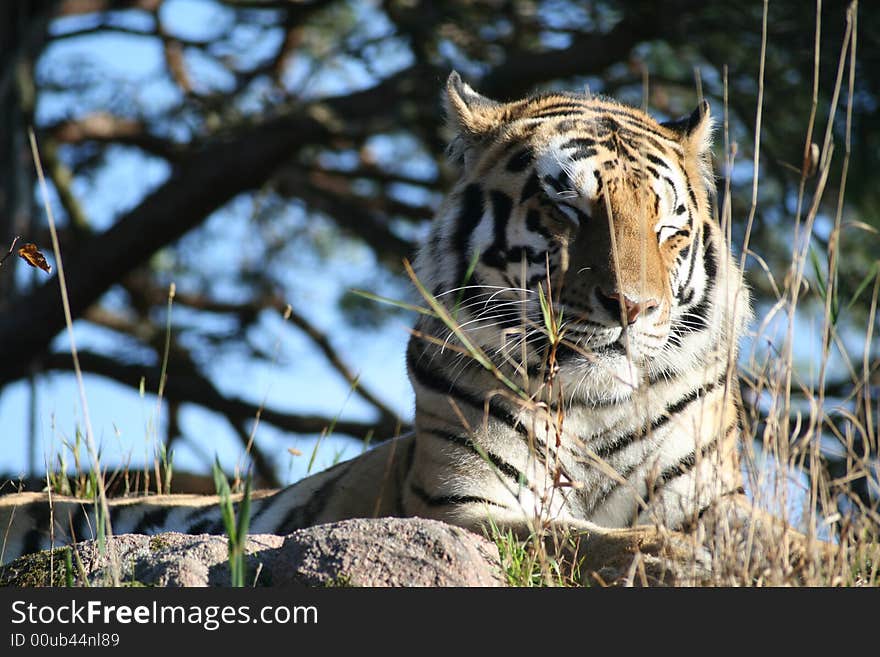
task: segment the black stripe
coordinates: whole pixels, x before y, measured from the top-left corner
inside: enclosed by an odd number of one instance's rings
[[[745,490],[743,486],[739,486],[735,488],[720,494],[719,497],[709,502],[690,518],[684,519],[680,527],[681,531],[688,533],[692,532],[703,518],[707,512],[718,504],[720,498],[723,497],[738,495],[745,495]],[[676,529],[674,526],[670,529]]]
[[[585,121],[572,117],[557,120],[553,126],[558,135],[566,132],[583,129]],[[560,113],[555,116],[561,116],[566,113]],[[549,114],[548,114],[548,116],[554,116]]]
[[[678,460],[675,464],[669,466],[662,471],[653,486],[651,494],[653,496],[663,487],[672,481],[688,474],[694,469],[697,463],[696,452],[692,451]],[[710,452],[717,448],[719,444],[736,429],[738,425],[735,421],[722,433],[720,433],[715,436],[701,448],[701,454],[700,459],[702,460],[710,457]]]
[[[663,151],[664,145],[654,137],[647,134],[640,134],[627,128],[618,128],[617,133],[625,139],[628,145],[635,146],[638,152],[646,152],[646,149],[641,142],[645,142],[658,151]],[[640,128],[653,135],[662,136],[655,132],[639,126]]]
[[[92,527],[90,523],[90,517],[88,509],[84,503],[76,507],[76,511],[72,521],[74,526],[73,530],[77,534],[73,537],[77,540],[86,540],[97,537],[93,535],[89,536],[86,535],[87,530],[91,530],[92,535],[97,531],[97,527]],[[64,528],[65,532],[72,530],[69,526]],[[90,506],[94,509],[94,503]],[[111,522],[113,512],[111,510]]]
[[[525,116],[524,118],[549,118],[568,115],[578,113],[583,113],[587,106],[580,104],[574,104],[575,103],[561,103],[542,108]]]
[[[652,434],[667,424],[674,416],[681,412],[693,402],[706,396],[717,386],[717,382],[712,382],[691,391],[675,402],[666,406],[663,413],[646,427],[643,427],[604,444],[595,450],[596,455],[605,460],[621,451],[631,444],[642,438]]]
[[[597,118],[597,125],[598,131],[597,136],[602,137],[608,134],[615,133],[631,146],[638,144],[640,146],[637,150],[644,150],[641,144],[646,143],[655,149],[662,152],[666,148],[675,148],[677,144],[669,143],[664,146],[657,138],[663,139],[667,138],[642,122],[629,115],[617,113],[612,111],[603,112]],[[615,115],[621,122],[606,115]]]
[[[698,304],[690,309],[686,314],[683,320],[677,321],[671,330],[671,334],[680,338],[683,334],[701,331],[707,329],[709,325],[708,318],[708,314],[711,304],[705,293],[704,296]]]
[[[530,165],[533,160],[533,154],[530,148],[527,147],[520,150],[507,162],[506,169],[511,172],[522,172]]]
[[[537,174],[533,171],[523,187],[520,197],[519,202],[523,203],[530,198],[541,193],[542,189]]]
[[[546,174],[543,178],[543,181],[554,189],[558,193],[562,193],[570,190],[570,188],[563,185],[561,181],[550,174]],[[560,178],[567,177],[562,171],[560,174]]]
[[[698,398],[703,398],[707,395],[717,386],[717,382],[708,384],[690,393],[672,405],[667,407],[663,415],[651,424],[650,430],[643,429],[626,435],[620,443],[614,444],[614,450],[608,454],[619,452],[628,445],[633,443],[636,439],[649,435],[666,424],[676,414],[684,410],[687,406]],[[591,515],[615,493],[622,483],[615,479],[608,478],[600,488],[587,508],[586,515]],[[638,468],[643,465],[645,461],[637,461],[627,466],[623,471],[619,473],[624,481],[628,481]],[[595,452],[607,461],[607,456],[601,456],[601,448]]]
[[[22,554],[28,554],[40,551],[42,548],[42,540],[48,528],[52,518],[49,504],[40,502],[24,508],[22,512],[30,515],[35,527],[26,534],[23,540],[22,549]],[[6,528],[2,528],[0,531],[5,532]]]
[[[417,438],[418,437],[414,436],[410,442],[405,455],[405,464],[403,468],[404,476],[408,475],[413,465]]]
[[[717,263],[715,259],[715,246],[707,236],[709,231],[704,228],[703,247],[703,265],[706,276],[706,283],[699,302],[694,306],[688,309],[683,319],[675,322],[670,330],[671,334],[680,337],[687,333],[695,332],[707,329],[709,325],[708,314],[711,307],[711,301],[710,297],[715,288],[715,278],[717,274]]]
[[[643,139],[660,151],[665,148],[680,151],[681,147],[680,143],[657,129],[654,125],[648,122],[650,118],[638,113],[633,109],[611,107],[603,105],[597,106],[586,100],[572,99],[568,101],[537,109],[521,118],[548,118],[579,113],[584,115],[584,122],[589,125],[590,120],[602,122],[609,115],[616,117],[622,123],[627,125],[625,129],[615,121],[606,121],[602,127],[609,131],[617,131],[623,133],[630,133],[629,138],[634,140]],[[633,130],[639,131],[643,134],[634,133]]]
[[[320,513],[324,510],[327,501],[332,494],[332,490],[336,483],[348,472],[353,460],[334,467],[341,468],[339,473],[331,477],[309,496],[304,504],[291,509],[277,526],[275,533],[282,535],[288,534],[297,529],[311,526]]]
[[[431,507],[451,506],[476,503],[502,507],[502,505],[482,497],[474,496],[468,496],[450,495],[435,497],[429,495],[423,488],[411,483],[410,486],[411,490],[419,497],[422,502]]]
[[[686,238],[690,237],[690,230],[685,228],[677,230],[672,236],[669,237],[681,237]]]
[[[550,231],[546,229],[541,220],[541,213],[533,208],[528,210],[526,217],[526,226],[528,230],[539,234],[549,240],[553,237]]]
[[[136,534],[141,534],[148,533],[148,529],[157,529],[163,526],[171,510],[176,507],[170,506],[157,507],[145,512],[134,527],[129,533]]]
[[[561,109],[540,112],[532,116],[526,117],[527,118],[531,118],[548,119],[567,116],[571,116],[573,114],[579,114],[583,112],[582,108],[573,107],[573,106],[568,109],[563,108]],[[571,126],[559,126],[558,128],[560,132],[566,132],[574,128]]]
[[[478,456],[487,459],[503,474],[518,484],[525,482],[526,480],[523,474],[516,468],[488,450],[482,447],[478,447],[474,441],[469,437],[432,429],[423,429],[424,432],[438,438],[461,446],[471,451]]]
[[[704,228],[703,240],[704,252],[704,266],[707,278],[712,281],[717,277],[717,264],[715,256],[715,248],[714,244],[711,240],[711,231]]]
[[[483,254],[481,259],[486,265],[500,269],[504,268],[506,264],[507,234],[507,228],[513,204],[512,200],[507,194],[493,189],[489,194],[493,212],[494,224],[494,239],[492,244]]]
[[[695,451],[691,451],[674,464],[666,468],[659,476],[654,484],[651,496],[654,496],[666,484],[671,481],[687,474],[692,471],[696,464],[696,458]]]
[[[204,532],[204,527],[214,521],[209,520],[205,521],[205,517],[209,515],[212,511],[220,509],[216,504],[208,504],[195,508],[186,518],[185,523],[187,527],[186,533],[191,534],[198,534]],[[263,505],[260,509],[264,509],[267,505]]]
[[[572,159],[585,159],[597,155],[596,140],[589,138],[571,138],[559,147],[564,150],[574,149],[574,152],[568,156]]]
[[[402,516],[410,515],[405,511],[405,500],[404,495],[405,487],[405,483],[409,477],[414,461],[415,451],[416,447],[417,435],[413,435],[411,439],[404,455],[403,467],[398,467],[398,476],[396,480],[396,495],[397,513]]]
[[[589,215],[582,211],[582,210],[571,204],[563,201],[559,201],[558,205],[567,207],[574,212],[577,218],[578,224],[581,226],[585,225],[590,219]]]
[[[476,184],[470,184],[463,190],[460,210],[452,240],[453,252],[459,256],[459,264],[458,279],[453,282],[453,286],[465,285],[465,279],[469,265],[468,246],[472,232],[480,222],[484,212],[484,201],[481,187]]]
[[[643,151],[633,148],[628,142],[620,142],[617,150],[618,154],[629,162],[641,167],[644,163]],[[656,175],[657,175],[656,170],[654,170]]]
[[[695,266],[699,253],[699,246],[703,241],[697,242],[695,240],[690,259],[688,267],[688,272],[680,287],[679,297],[683,291],[691,286]],[[691,302],[690,301],[693,297],[693,289],[691,288],[688,296],[688,300],[684,305]],[[705,233],[707,229],[703,227],[703,232]]]
[[[674,183],[670,177],[666,175],[662,175],[661,178],[667,185],[672,192],[673,196],[673,205],[676,206],[680,205],[679,199],[676,187]]]
[[[250,518],[250,525],[254,526],[262,515],[263,515],[273,506],[275,501],[280,498],[280,493],[284,493],[285,488],[280,491],[266,498],[254,501]]]
[[[647,160],[656,165],[667,170],[671,170],[667,162],[661,158],[654,155],[650,153],[643,153]]]
[[[529,263],[536,264],[541,264],[546,261],[545,252],[537,250],[527,245],[517,245],[510,248],[506,255],[507,261],[511,263],[520,263],[524,260]],[[543,272],[539,276],[546,276]]]
[[[212,521],[208,522],[206,527],[201,531],[205,533],[212,535],[221,535],[225,534],[225,526],[223,521],[222,514],[218,518]]]
[[[594,101],[586,99],[570,98],[566,104],[561,103],[555,106],[549,106],[540,110],[569,108],[573,111],[592,114],[600,118],[606,115],[611,115],[623,120],[631,127],[643,130],[670,142],[670,145],[677,144],[666,135],[659,131],[652,125],[646,121],[647,117],[633,108],[611,106],[602,104],[596,105]]]
[[[689,244],[683,248],[679,254],[679,259],[682,261],[687,258],[689,254],[691,249],[691,245]]]
[[[417,383],[439,394],[446,395],[465,402],[471,406],[482,411],[487,407],[485,398],[458,387],[435,369],[429,369],[421,365],[421,359],[425,352],[414,353],[419,347],[415,347],[414,340],[410,340],[410,347],[407,351],[407,367]],[[528,431],[517,419],[515,415],[505,408],[493,396],[488,403],[488,412],[494,418],[510,427],[522,435],[528,435]]]
[[[207,518],[189,527],[187,533],[196,535],[205,533],[210,534],[216,534],[221,533],[222,528],[222,524],[216,520]]]
[[[668,142],[668,147],[680,150],[681,147],[679,143],[658,130],[655,126],[645,121],[646,116],[640,113],[635,113],[634,108],[629,111],[612,107],[604,107],[596,111],[606,114],[613,115],[627,122],[630,127],[640,129],[650,134],[660,138]],[[661,148],[662,151],[662,145],[658,144]]]

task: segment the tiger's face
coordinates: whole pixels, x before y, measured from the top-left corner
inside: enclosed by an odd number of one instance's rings
[[[694,266],[706,255],[697,240],[709,219],[706,160],[710,127],[707,103],[683,122],[662,126],[642,112],[612,102],[559,93],[501,105],[478,95],[453,74],[448,85],[449,111],[458,134],[451,150],[464,162],[463,176],[447,202],[429,245],[420,253],[418,272],[433,280],[434,290],[451,305],[464,330],[490,354],[498,358],[545,357],[548,341],[545,299],[551,299],[551,311],[559,321],[557,355],[560,375],[574,395],[610,400],[624,398],[647,379],[674,365],[674,359],[683,356],[683,343],[698,289],[708,282],[707,272]],[[441,274],[441,244],[457,258],[455,265]]]

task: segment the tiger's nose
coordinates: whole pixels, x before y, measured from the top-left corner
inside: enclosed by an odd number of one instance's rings
[[[625,316],[628,325],[632,325],[637,319],[639,315],[652,309],[659,305],[657,301],[653,299],[649,299],[642,301],[635,301],[621,293],[607,293],[600,289],[597,289],[597,296],[602,305],[612,314],[616,317],[620,317]]]

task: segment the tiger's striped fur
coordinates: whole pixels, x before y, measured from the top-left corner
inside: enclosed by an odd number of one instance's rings
[[[742,429],[737,385],[730,378],[738,341],[748,316],[749,296],[719,225],[711,217],[710,119],[707,102],[682,122],[661,124],[640,111],[609,100],[554,92],[501,104],[477,94],[453,72],[447,84],[447,112],[455,135],[449,152],[462,168],[462,176],[443,204],[416,262],[416,274],[447,314],[421,317],[407,349],[407,365],[416,396],[415,432],[252,503],[251,533],[286,533],[300,527],[347,518],[388,515],[436,518],[479,531],[490,520],[525,536],[543,522],[604,536],[638,524],[687,529],[715,502],[743,499],[737,451]],[[55,498],[50,508],[45,494],[18,494],[0,499],[0,532],[6,534],[1,561],[57,543],[90,537],[94,519],[78,501]],[[113,532],[223,532],[215,498],[175,496],[111,502]]]

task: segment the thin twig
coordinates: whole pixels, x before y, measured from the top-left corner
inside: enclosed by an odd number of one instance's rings
[[[86,431],[86,444],[92,462],[98,487],[98,502],[101,508],[106,529],[106,538],[112,537],[112,530],[103,474],[95,444],[94,437],[83,379],[78,356],[64,270],[54,216],[49,200],[48,191],[34,132],[31,127],[28,131],[31,150],[40,186],[41,193],[48,220],[58,275],[59,284],[71,352]],[[114,586],[119,586],[118,569],[113,566],[110,570]]]
[[[16,243],[21,239],[20,235],[14,238],[10,246],[8,251],[0,260],[0,268],[7,259],[13,252],[15,248]]]

